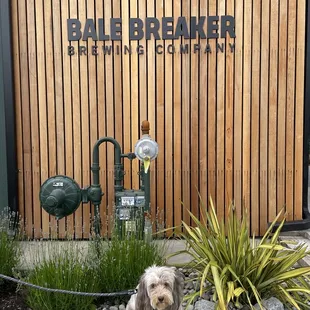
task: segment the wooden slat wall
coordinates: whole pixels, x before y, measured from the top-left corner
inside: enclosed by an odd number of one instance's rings
[[[81,206],[75,213],[58,223],[40,208],[38,197],[40,186],[50,175],[63,174],[73,177],[82,187],[91,184],[90,168],[92,148],[98,137],[113,136],[121,143],[123,153],[131,152],[140,134],[140,124],[145,118],[151,122],[151,135],[159,144],[160,155],[151,166],[151,206],[154,228],[170,227],[180,224],[181,220],[191,223],[187,208],[199,216],[198,188],[204,202],[212,195],[220,218],[227,218],[227,206],[234,199],[239,216],[247,209],[252,231],[256,236],[265,232],[268,224],[285,204],[288,220],[300,220],[302,216],[302,174],[306,0],[159,0],[54,0],[12,0],[12,10],[17,144],[19,179],[19,210],[29,237],[73,236],[77,238],[89,238],[93,209],[89,204]],[[130,41],[128,32],[129,17],[174,17],[175,23],[180,15],[189,22],[191,16],[226,15],[234,15],[236,22],[236,38],[215,39],[146,40]],[[79,18],[83,24],[86,18],[109,18],[122,17],[122,41],[98,42],[99,55],[67,56],[67,46],[71,44],[76,50],[80,44],[91,48],[93,41],[67,42],[67,18]],[[103,222],[103,235],[110,230],[113,210],[113,145],[103,145],[100,149],[100,180],[105,193],[100,209]],[[125,160],[125,188],[138,187],[138,161],[130,162]],[[144,54],[124,54],[124,45],[131,45],[133,51],[140,43],[144,48]],[[103,55],[101,46],[111,46],[120,50],[120,54]],[[177,47],[187,43],[192,51],[187,54],[180,54]],[[177,52],[170,55],[166,50],[169,44],[175,44]],[[226,43],[224,53],[216,52],[217,44]],[[164,54],[157,54],[154,47],[160,44],[164,46]],[[202,46],[201,52],[193,53],[194,43]],[[212,53],[203,53],[207,42],[212,49]],[[236,45],[233,54],[229,44]],[[104,26],[109,33],[109,23]]]

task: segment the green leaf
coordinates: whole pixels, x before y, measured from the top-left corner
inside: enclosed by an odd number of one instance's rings
[[[296,308],[300,310],[300,308],[296,302],[295,301],[284,288],[280,285],[278,287],[283,293],[286,297],[287,301],[290,303]]]
[[[244,288],[240,287],[239,287],[235,289],[233,295],[234,293],[234,296],[238,297],[244,292],[245,292]]]
[[[255,296],[256,300],[259,305],[262,310],[263,308],[263,307],[261,303],[261,299],[258,292],[256,288],[250,280],[249,278],[246,278],[251,288],[253,293]]]

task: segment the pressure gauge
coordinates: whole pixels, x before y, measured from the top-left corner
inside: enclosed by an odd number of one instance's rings
[[[152,139],[151,139],[149,135],[143,135],[141,139],[137,141],[137,142],[135,146],[135,154],[139,160],[143,161],[148,160],[152,161],[153,160],[157,157],[158,153],[158,144]]]

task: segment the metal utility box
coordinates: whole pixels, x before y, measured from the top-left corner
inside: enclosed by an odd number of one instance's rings
[[[144,220],[145,198],[145,192],[140,190],[126,190],[115,193],[115,197],[116,219],[115,217],[117,232],[120,237],[126,237],[124,236],[134,235],[137,237],[142,237],[139,235],[143,233]]]

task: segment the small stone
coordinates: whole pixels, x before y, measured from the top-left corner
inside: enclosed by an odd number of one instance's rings
[[[205,300],[201,300],[196,302],[194,310],[214,310],[215,308],[215,303]]]
[[[194,285],[193,281],[188,281],[190,282],[186,283],[185,288],[189,290],[194,288]]]
[[[273,297],[270,298],[262,302],[263,306],[268,310],[284,310],[284,306],[277,298]]]
[[[191,279],[195,279],[197,277],[197,273],[193,272],[189,274],[189,278]]]
[[[209,292],[204,292],[201,297],[202,297],[202,299],[206,300],[210,300],[212,296],[211,295]]]
[[[118,306],[120,307],[117,309],[121,310],[125,310],[126,306],[125,308],[125,305],[122,304]]]
[[[116,306],[112,306],[108,309],[111,310],[118,310],[118,307]]]
[[[193,305],[189,305],[187,309],[188,310],[193,310],[194,308],[194,306]]]

